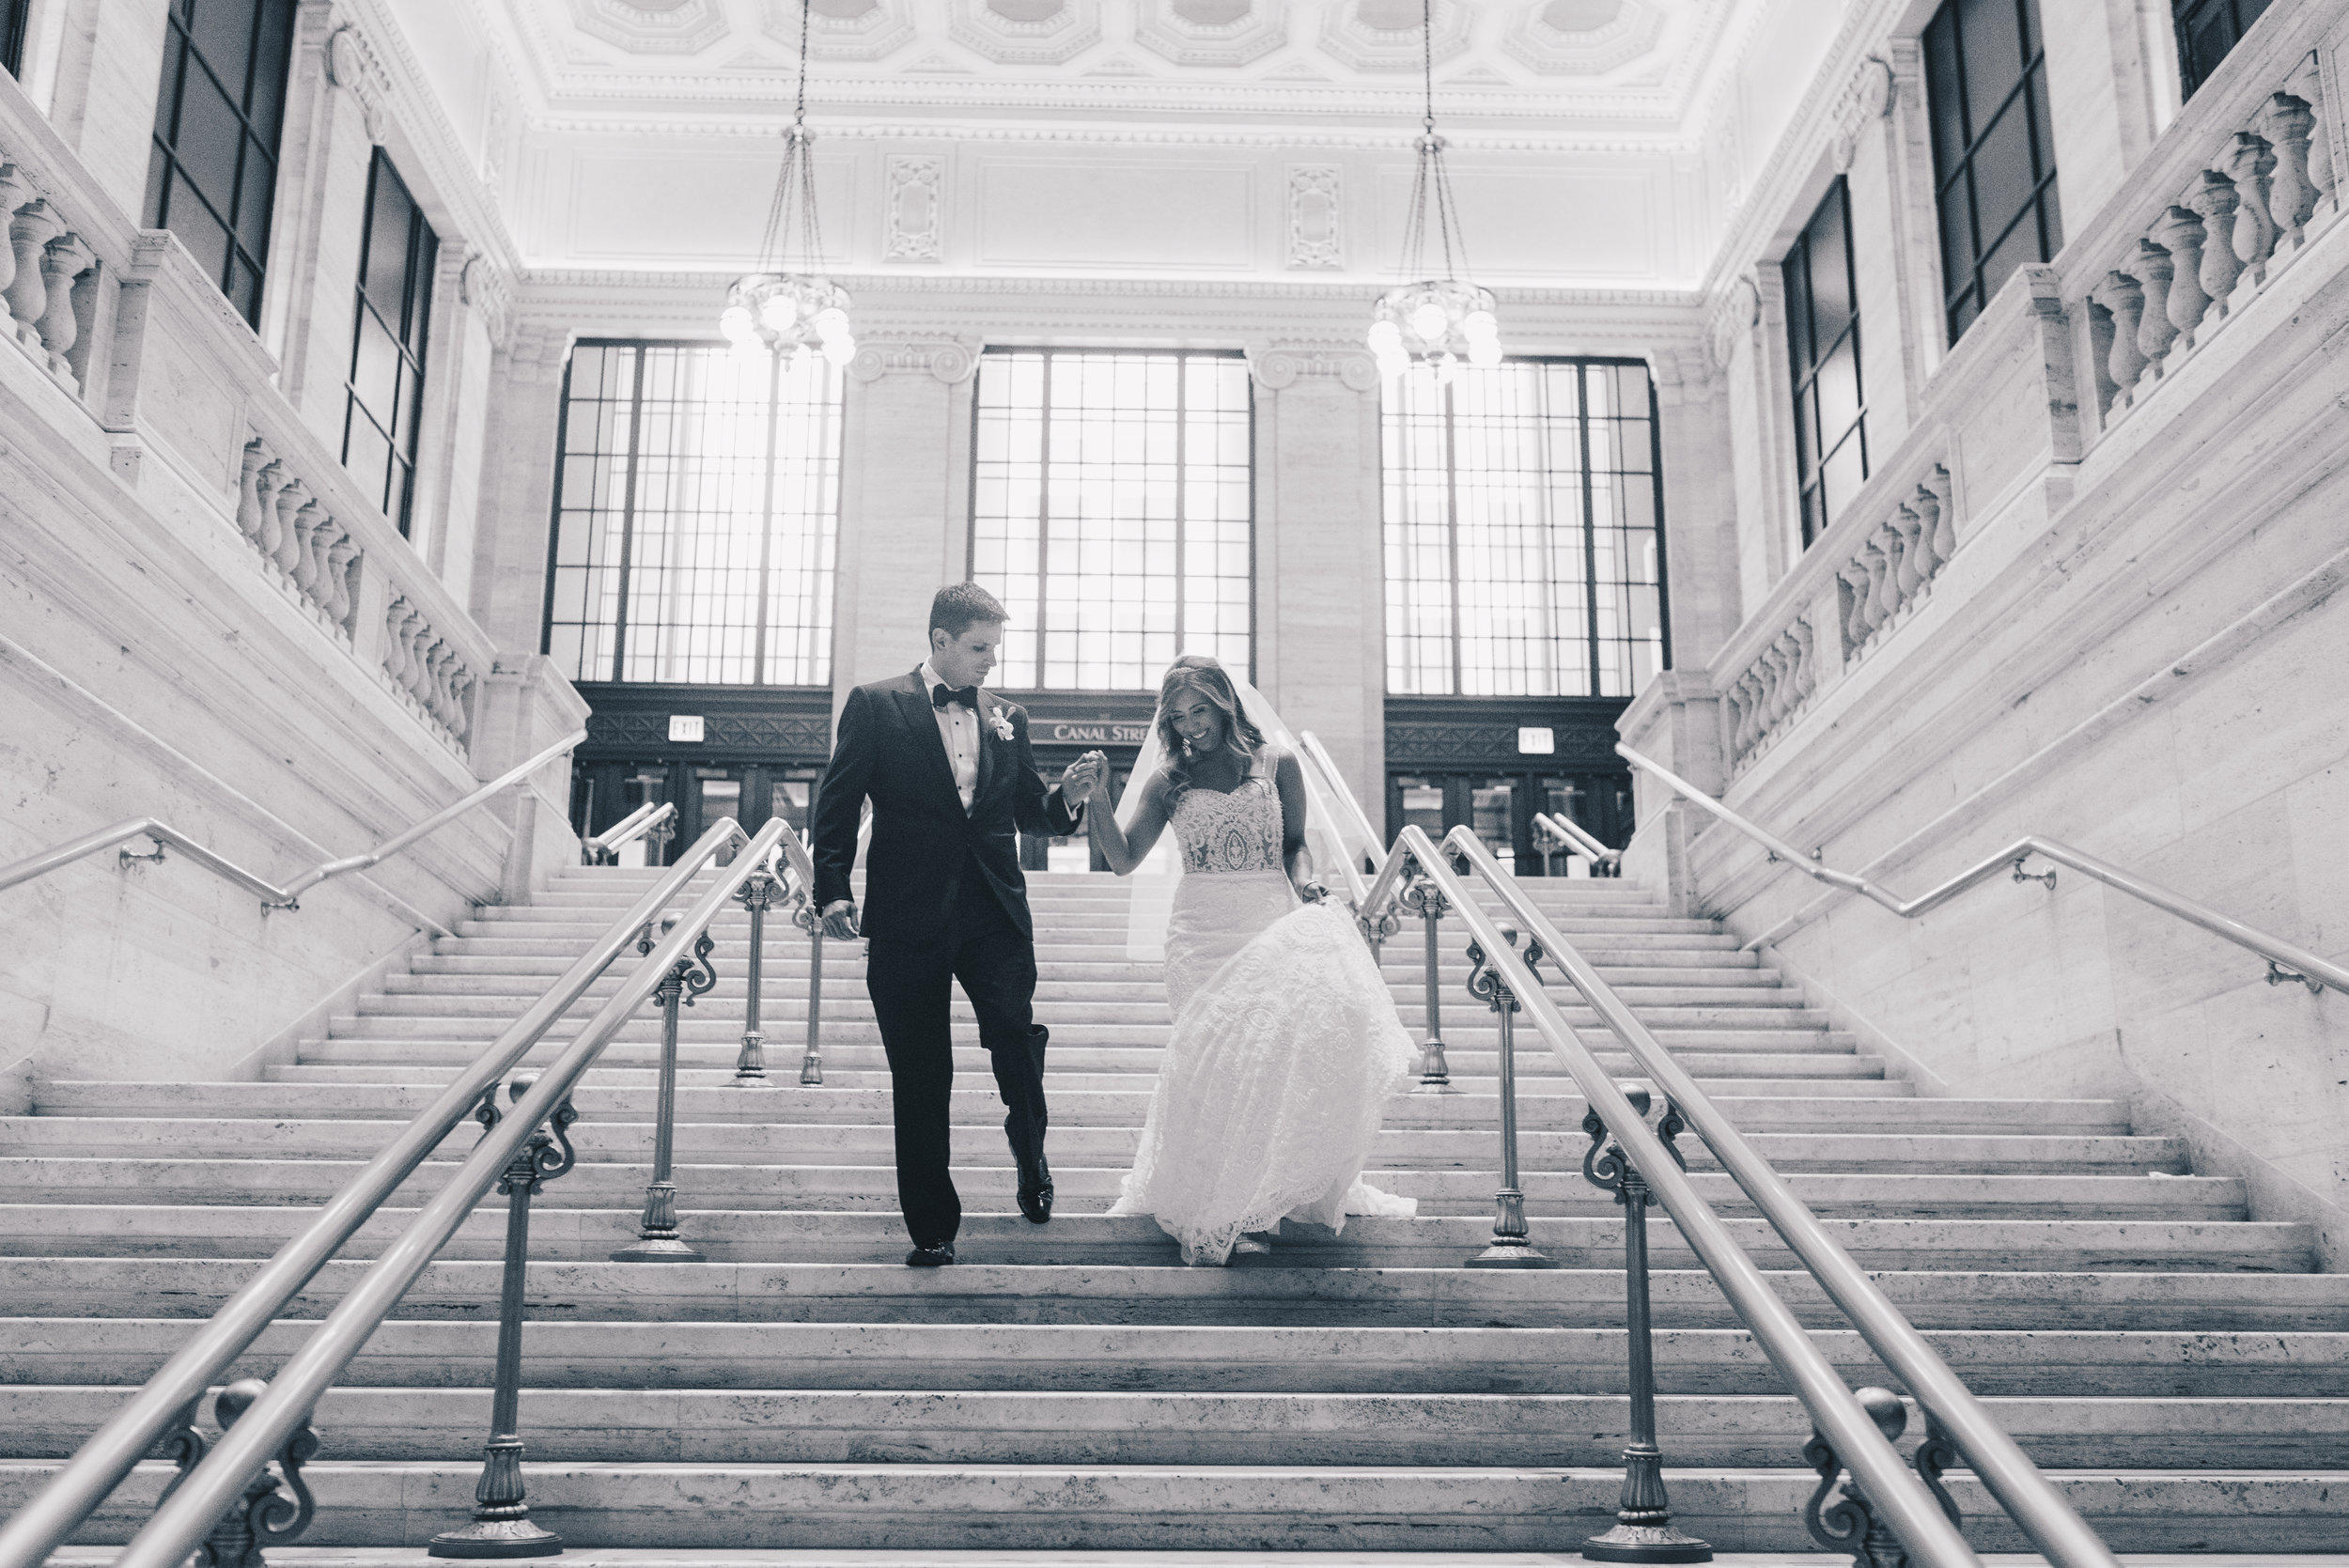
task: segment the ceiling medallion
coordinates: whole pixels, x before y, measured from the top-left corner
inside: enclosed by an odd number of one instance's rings
[[[1423,70],[1425,106],[1401,272],[1420,279],[1390,289],[1377,303],[1366,336],[1381,377],[1391,382],[1420,364],[1433,368],[1439,385],[1451,383],[1463,361],[1480,369],[1500,365],[1501,357],[1493,293],[1465,279],[1465,246],[1442,154],[1446,144],[1436,132],[1432,93],[1432,0],[1423,0]],[[1430,279],[1424,252],[1431,210],[1441,245],[1442,276]]]
[[[813,136],[805,123],[809,24],[813,0],[801,0],[798,99],[767,224],[758,272],[740,277],[732,285],[718,324],[738,353],[754,356],[766,352],[789,355],[796,364],[817,352],[832,365],[845,366],[857,351],[848,314],[848,293],[825,276],[812,149]]]

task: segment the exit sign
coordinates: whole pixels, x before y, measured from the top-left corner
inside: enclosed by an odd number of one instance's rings
[[[672,742],[683,742],[699,743],[705,741],[705,718],[700,715],[673,715],[668,720],[668,739]]]
[[[1517,731],[1517,750],[1520,754],[1555,754],[1554,730],[1549,727],[1520,727]]]

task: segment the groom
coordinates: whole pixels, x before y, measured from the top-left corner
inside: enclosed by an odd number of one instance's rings
[[[953,1075],[948,980],[958,981],[973,1008],[1007,1114],[1004,1126],[1018,1167],[1019,1210],[1035,1224],[1050,1221],[1054,1192],[1043,1148],[1048,1120],[1041,1079],[1048,1032],[1031,1017],[1037,966],[1015,829],[1034,834],[1080,831],[1082,806],[1068,806],[1063,792],[1081,799],[1101,765],[1081,759],[1050,793],[1034,765],[1024,711],[980,690],[996,660],[1007,613],[988,592],[968,582],[940,588],[930,608],[928,658],[913,673],[852,690],[840,716],[834,750],[811,823],[816,891],[828,938],[868,939],[867,982],[892,1077],[895,1154],[901,1209],[914,1244],[909,1266],[951,1265],[962,1208],[950,1173],[950,1101]],[[863,802],[874,802],[863,925],[849,888]]]

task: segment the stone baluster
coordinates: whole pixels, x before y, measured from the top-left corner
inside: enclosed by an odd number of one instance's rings
[[[404,686],[420,706],[427,705],[430,687],[429,653],[435,642],[428,623],[420,611],[412,610],[403,634],[407,644],[408,658]]]
[[[2205,231],[2201,219],[2185,206],[2169,206],[2152,232],[2151,238],[2170,255],[2171,273],[2165,298],[2166,316],[2173,331],[2172,347],[2177,336],[2186,337],[2188,348],[2210,303],[2201,282]]]
[[[311,579],[307,591],[313,602],[332,614],[334,595],[332,551],[337,540],[348,536],[335,518],[321,509],[312,532],[309,543]]]
[[[1847,655],[1859,647],[1870,629],[1864,617],[1870,591],[1866,572],[1861,563],[1856,559],[1844,564],[1837,575],[1849,590],[1843,597],[1842,628],[1843,642],[1843,652]]]
[[[2116,400],[2131,393],[2146,363],[2138,344],[2145,296],[2137,279],[2122,272],[2108,272],[2090,295],[2092,302],[2108,311],[2110,318],[2110,340],[2106,351],[2106,369]]]
[[[1732,742],[1733,754],[1742,757],[1751,748],[1757,724],[1758,687],[1753,672],[1750,669],[1741,675],[1732,688],[1733,728]]]
[[[273,560],[283,535],[276,501],[288,478],[283,461],[272,458],[256,474],[255,486],[257,507],[257,526],[252,537],[263,555]]]
[[[1814,661],[1815,635],[1807,616],[1795,621],[1789,634],[1795,648],[1794,680],[1797,703],[1815,690],[1816,675]]]
[[[272,555],[280,570],[290,577],[302,556],[303,538],[297,528],[297,518],[311,499],[299,478],[288,475],[277,493],[276,506],[280,534]]]
[[[2278,237],[2277,227],[2269,210],[2270,179],[2277,163],[2272,147],[2264,139],[2250,132],[2235,132],[2222,157],[2222,168],[2234,183],[2238,197],[2232,231],[2232,248],[2237,260],[2251,272],[2255,283],[2264,278],[2264,264],[2273,253]]]
[[[1899,587],[1899,571],[1902,554],[1902,540],[1889,521],[1879,522],[1870,538],[1871,544],[1881,555],[1884,565],[1881,573],[1872,573],[1875,582],[1877,622],[1879,626],[1890,620],[1899,610],[1903,601]]]
[[[265,443],[257,437],[248,441],[243,450],[239,485],[236,521],[241,532],[257,545],[260,539],[263,504],[258,488],[258,479],[262,469],[273,460]]]
[[[453,701],[452,685],[456,657],[454,652],[445,642],[436,641],[427,661],[428,682],[427,706],[446,726],[453,728]]]
[[[1918,487],[1918,507],[1932,521],[1936,565],[1935,570],[1953,557],[1957,545],[1953,509],[1948,503],[1951,488],[1950,476],[1946,469],[1937,464],[1931,476]]]
[[[1899,537],[1901,548],[1896,578],[1898,598],[1904,605],[1913,598],[1927,574],[1930,560],[1925,554],[1922,519],[1906,504],[1897,504],[1889,524]]]
[[[1885,618],[1882,603],[1883,586],[1889,561],[1880,548],[1871,539],[1862,544],[1858,559],[1867,578],[1866,590],[1861,597],[1860,614],[1863,641],[1874,634]]]
[[[2128,259],[2127,270],[2138,281],[2142,291],[2142,306],[2136,344],[2149,369],[2148,373],[2157,378],[2162,372],[2162,364],[2178,333],[2169,315],[2168,300],[2175,271],[2173,259],[2165,248],[2145,238],[2139,238]]]
[[[1769,728],[1776,729],[1792,706],[1795,695],[1792,677],[1794,656],[1791,639],[1782,632],[1769,646],[1766,652],[1770,680],[1770,693],[1768,716]]]
[[[2198,174],[2186,194],[2184,205],[2202,220],[2205,235],[2199,283],[2209,303],[2208,318],[2214,321],[2227,314],[2232,290],[2242,270],[2232,238],[2241,199],[2232,180],[2214,170],[2206,169]]]
[[[452,711],[449,723],[452,734],[462,742],[468,737],[470,726],[467,696],[475,684],[474,676],[468,671],[460,671],[452,681],[451,691]]]
[[[2273,93],[2260,113],[2259,121],[2273,152],[2274,165],[2268,203],[2269,215],[2279,231],[2295,241],[2313,212],[2319,193],[2309,174],[2310,134],[2317,122],[2309,103],[2289,92]]]
[[[63,231],[63,225],[45,198],[37,198],[15,210],[8,226],[15,274],[4,294],[19,340],[30,348],[39,346],[39,320],[48,308],[48,291],[41,266],[45,245]]]
[[[292,521],[295,536],[292,547],[293,561],[288,571],[305,598],[318,598],[318,575],[320,564],[316,537],[320,528],[332,520],[318,498],[308,497],[293,515]]]
[[[46,303],[35,324],[41,346],[47,350],[49,369],[57,376],[70,380],[72,373],[69,356],[80,334],[72,298],[77,278],[96,264],[96,256],[79,236],[68,231],[48,242],[42,252],[40,267]]]
[[[350,534],[337,526],[334,531],[336,536],[329,548],[325,579],[328,613],[336,626],[348,628],[353,613],[350,573],[350,565],[359,553],[359,545]]]
[[[15,163],[0,160],[0,220],[10,220],[17,210],[37,199],[35,191]],[[12,241],[7,243],[0,243],[0,296],[6,296],[14,283],[18,266],[16,247]]]
[[[2330,138],[2324,129],[2324,92],[2317,54],[2312,50],[2303,56],[2283,88],[2309,107],[2315,124],[2310,138],[2305,171],[2308,179],[2320,195],[2336,194]]]
[[[419,694],[423,649],[419,640],[424,618],[413,606],[404,603],[395,632],[400,656],[396,676],[400,688],[413,697]]]
[[[386,608],[382,662],[385,672],[396,682],[404,685],[407,653],[403,638],[403,629],[411,608],[403,597],[394,596]]]

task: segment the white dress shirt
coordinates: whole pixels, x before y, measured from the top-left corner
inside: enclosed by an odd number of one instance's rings
[[[932,709],[964,810],[968,815],[973,804],[977,786],[981,719],[977,712],[956,702]],[[926,698],[934,703],[937,688],[947,684],[926,660],[919,669]]]

